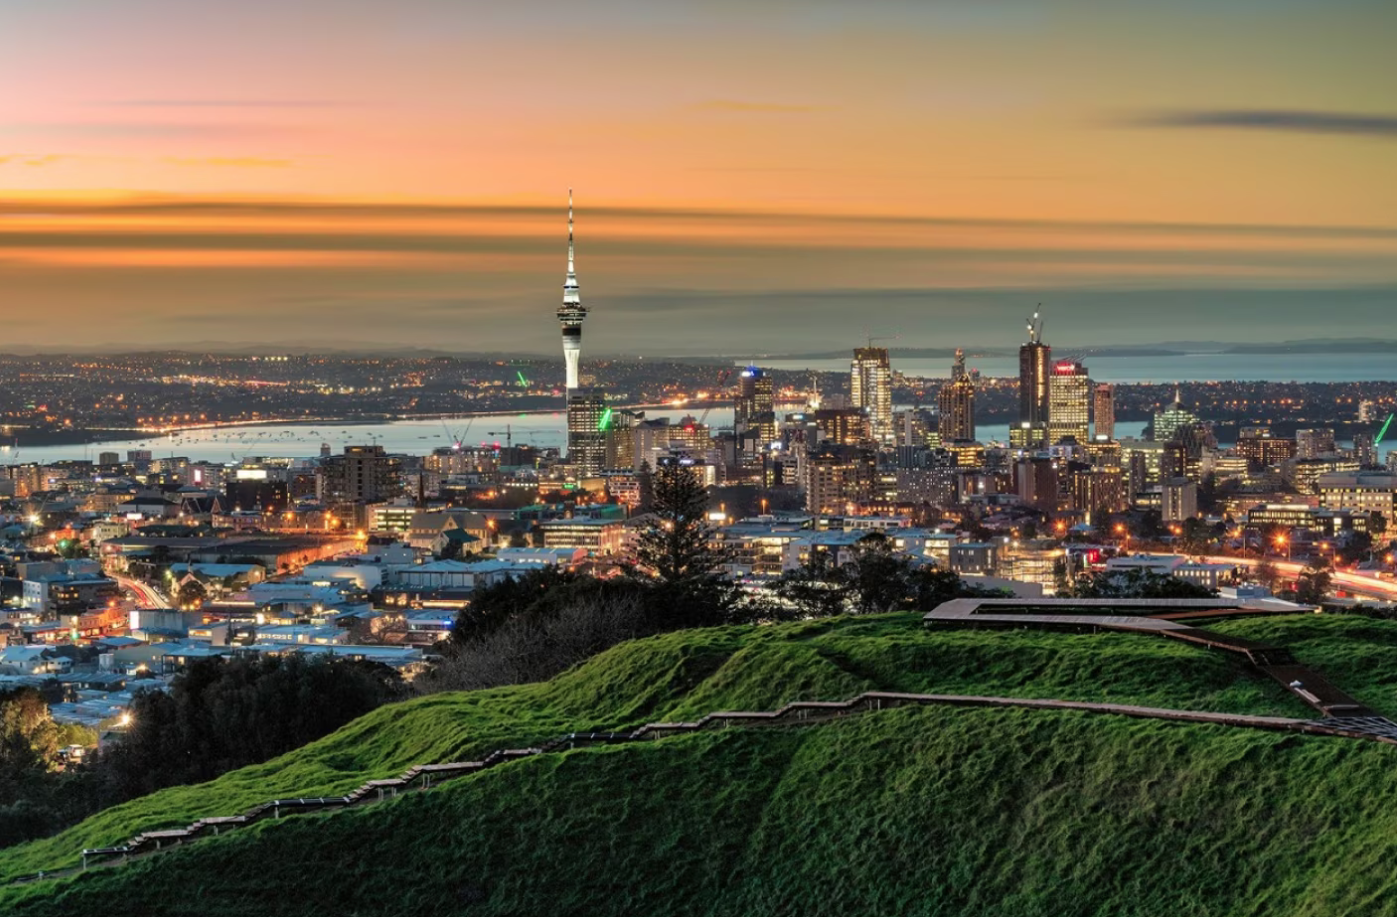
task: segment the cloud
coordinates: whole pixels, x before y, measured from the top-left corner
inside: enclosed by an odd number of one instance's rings
[[[163,108],[320,108],[341,107],[352,103],[339,100],[320,99],[138,99],[95,101],[88,104],[105,107]]]
[[[74,157],[62,154],[7,154],[0,156],[0,166],[9,165],[20,165],[32,167],[42,167],[56,164]]]
[[[1294,110],[1237,109],[1160,112],[1127,119],[1126,123],[1132,126],[1166,128],[1240,129],[1317,134],[1330,134],[1387,137],[1397,137],[1397,115],[1363,114]]]
[[[942,217],[843,213],[712,210],[662,207],[634,207],[590,204],[581,211],[590,219],[677,221],[756,226],[777,225],[899,227],[941,227],[973,229],[1172,234],[1204,236],[1249,235],[1264,237],[1397,240],[1397,226],[1213,223]],[[451,203],[446,204],[381,202],[303,198],[214,198],[151,196],[77,202],[71,199],[0,199],[0,215],[10,217],[60,213],[71,216],[118,217],[122,216],[183,215],[192,218],[240,217],[273,219],[303,217],[357,219],[556,219],[562,207],[534,205]]]
[[[811,113],[825,109],[823,106],[803,104],[734,100],[707,100],[686,106],[687,110],[696,111],[737,113],[762,113],[795,114]]]
[[[283,168],[293,166],[293,161],[286,159],[276,159],[256,157],[214,157],[186,158],[168,157],[165,161],[174,165],[200,167],[272,168]]]

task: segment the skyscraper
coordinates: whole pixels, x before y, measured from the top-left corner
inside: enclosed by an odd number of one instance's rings
[[[1166,442],[1172,439],[1178,429],[1185,426],[1198,423],[1199,419],[1196,414],[1183,407],[1181,399],[1181,389],[1177,387],[1174,402],[1155,414],[1153,420],[1153,440],[1160,442]]]
[[[1071,360],[1060,360],[1053,365],[1049,386],[1050,402],[1048,428],[1048,440],[1050,444],[1058,442],[1067,437],[1071,437],[1084,447],[1088,442],[1090,393],[1091,387],[1087,369],[1084,364]]]
[[[569,190],[568,225],[568,258],[562,306],[556,311],[562,330],[563,349],[566,366],[566,388],[570,391],[579,387],[578,371],[581,347],[581,326],[589,311],[581,304],[580,292],[575,270],[574,254],[572,189]]]
[[[974,406],[975,396],[975,386],[965,367],[963,350],[956,349],[951,382],[944,386],[938,395],[939,433],[943,444],[959,440],[975,440]]]
[[[606,457],[609,425],[611,420],[610,413],[606,406],[604,393],[590,389],[573,388],[568,392],[568,463],[573,466],[578,478],[594,476],[603,469]]]
[[[851,369],[851,399],[853,406],[864,411],[869,416],[873,437],[878,443],[891,445],[893,441],[892,412],[892,382],[888,351],[884,348],[869,347],[855,348]]]
[[[774,408],[773,380],[761,369],[755,366],[749,366],[741,372],[737,399],[735,405],[735,427],[737,433],[744,434],[743,441],[751,441],[755,451],[765,450],[776,438],[776,424]]]
[[[1021,346],[1019,353],[1019,415],[1020,427],[1029,445],[1042,445],[1046,439],[1048,422],[1050,415],[1049,383],[1051,350],[1041,339],[1042,325],[1039,313],[1035,312],[1028,324],[1029,340]]]
[[[1114,386],[1108,383],[1096,385],[1094,399],[1094,428],[1095,438],[1099,440],[1114,440]]]

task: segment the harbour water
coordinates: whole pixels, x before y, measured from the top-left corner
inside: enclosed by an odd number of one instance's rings
[[[566,440],[566,416],[561,412],[516,415],[399,421],[367,424],[323,423],[249,426],[196,430],[142,440],[126,440],[77,445],[13,448],[0,446],[0,464],[31,462],[48,463],[65,460],[96,460],[101,451],[117,452],[124,459],[128,450],[149,449],[156,458],[185,457],[195,461],[234,462],[249,457],[313,457],[327,443],[336,454],[349,445],[381,445],[390,453],[425,454],[459,440],[469,445],[527,443],[543,447],[563,447]],[[981,442],[1007,442],[1009,430],[1008,424],[981,424],[976,433]],[[718,428],[732,424],[732,408],[715,407],[706,418],[709,425]],[[647,410],[647,418],[667,417],[674,423],[699,410]],[[1118,422],[1117,437],[1138,437],[1145,426],[1144,422]],[[1392,447],[1384,444],[1383,455]]]

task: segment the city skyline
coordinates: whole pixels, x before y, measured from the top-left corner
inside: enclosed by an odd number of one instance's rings
[[[1396,10],[1374,1],[1257,10],[1252,2],[1123,9],[1089,2],[864,6],[856,16],[834,4],[656,8],[609,0],[575,21],[564,9],[490,10],[419,0],[386,10],[212,3],[194,11],[160,0],[115,7],[91,1],[5,11],[0,74],[27,90],[9,98],[0,140],[0,272],[17,347],[257,343],[270,322],[284,341],[547,353],[557,345],[541,313],[555,306],[559,198],[574,185],[588,200],[587,272],[609,354],[725,352],[721,328],[740,319],[756,352],[836,348],[862,335],[869,311],[901,332],[901,346],[989,345],[1034,302],[1044,302],[1061,334],[1088,346],[1197,338],[1227,341],[1369,336],[1390,310],[1397,284],[1397,191],[1386,178],[1397,125],[1383,89]],[[582,59],[559,90],[555,61]],[[1122,308],[1139,320],[1110,325]]]

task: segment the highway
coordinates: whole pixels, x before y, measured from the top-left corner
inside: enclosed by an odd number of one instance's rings
[[[172,607],[170,601],[157,590],[142,582],[124,576],[112,575],[113,579],[117,581],[124,590],[134,595],[139,606],[147,608],[168,609]]]
[[[1390,601],[1397,601],[1397,582],[1379,579],[1354,573],[1335,570],[1331,574],[1331,582],[1335,586],[1353,594]],[[1256,558],[1243,558],[1227,556],[1203,556],[1202,561],[1209,563],[1242,565],[1250,568],[1257,566],[1261,561]],[[1296,577],[1306,569],[1306,565],[1301,563],[1267,558],[1278,572],[1288,577]]]

